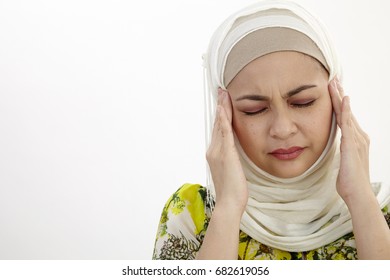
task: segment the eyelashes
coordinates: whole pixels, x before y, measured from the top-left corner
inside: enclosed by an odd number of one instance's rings
[[[251,112],[244,112],[245,115],[251,116],[255,115],[260,114],[266,111],[268,108],[264,108],[257,111]]]
[[[312,106],[314,104],[315,100],[312,100],[307,102],[301,103],[294,103],[290,104],[294,107],[301,108]]]
[[[300,103],[291,103],[290,105],[294,108],[306,108],[312,106],[315,102],[317,100],[311,100],[311,101]],[[265,113],[268,109],[268,107],[264,107],[256,111],[250,112],[252,111],[243,111],[244,114],[250,116],[257,115]]]

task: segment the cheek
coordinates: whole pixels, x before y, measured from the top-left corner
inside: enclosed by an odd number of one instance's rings
[[[233,115],[233,128],[240,142],[242,147],[246,150],[250,147],[259,148],[259,143],[265,142],[258,139],[263,136],[264,138],[264,128],[261,121],[253,117],[245,117],[247,116],[242,117],[238,116],[238,117]]]
[[[232,125],[235,132],[241,143],[242,141],[242,139],[247,138],[250,133],[251,135],[252,127],[253,129],[253,124],[251,124],[239,117],[235,114],[233,114]]]
[[[325,103],[321,110],[319,110],[319,114],[321,119],[321,123],[323,123],[325,127],[324,128],[325,130],[327,126],[330,130],[330,126],[331,124],[333,113],[333,109],[331,101],[329,96],[329,98],[326,98],[326,102],[323,103]]]
[[[308,133],[310,137],[313,137],[315,141],[319,146],[323,146],[327,143],[329,136],[331,128],[332,118],[332,106],[330,102],[325,102],[323,105],[316,108],[307,116],[306,115],[305,121],[307,129],[306,133]]]

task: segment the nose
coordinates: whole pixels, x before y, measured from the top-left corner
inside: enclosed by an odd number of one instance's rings
[[[278,110],[273,117],[271,121],[270,130],[270,136],[277,139],[283,140],[287,139],[297,133],[298,129],[295,122],[294,121],[287,110]]]

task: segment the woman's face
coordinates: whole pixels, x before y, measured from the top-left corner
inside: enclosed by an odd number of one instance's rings
[[[301,53],[290,51],[272,53],[261,57],[253,61],[243,68],[232,81],[227,88],[232,101],[233,113],[233,127],[242,147],[247,155],[258,167],[275,176],[283,178],[290,178],[300,175],[310,167],[320,156],[326,145],[330,134],[332,115],[332,105],[328,90],[328,73],[317,60]]]

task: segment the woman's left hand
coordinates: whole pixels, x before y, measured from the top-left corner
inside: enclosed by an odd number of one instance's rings
[[[337,182],[337,190],[339,194],[345,202],[351,215],[354,235],[359,259],[390,259],[390,233],[388,224],[384,218],[377,200],[371,187],[369,172],[369,137],[361,128],[352,114],[348,95],[344,97],[343,89],[338,80],[334,79],[329,85],[329,90],[338,125],[341,129],[340,160],[340,167]]]
[[[338,125],[341,129],[340,160],[340,168],[337,183],[337,190],[340,195],[349,206],[354,197],[367,195],[371,189],[369,171],[369,137],[361,128],[351,111],[350,104],[350,100],[348,96],[344,96],[344,91],[339,81],[336,77],[329,85],[329,90]]]

